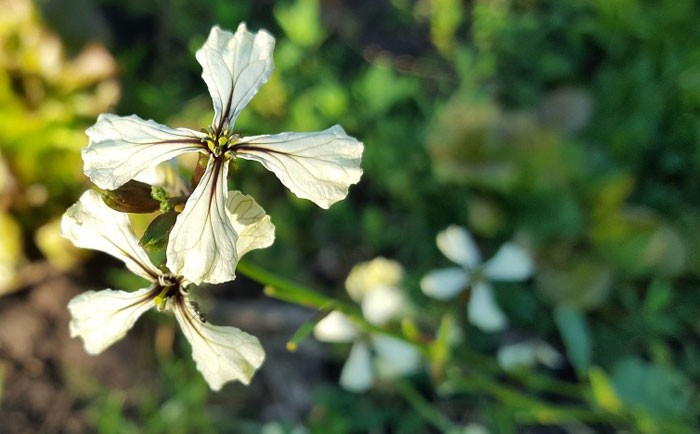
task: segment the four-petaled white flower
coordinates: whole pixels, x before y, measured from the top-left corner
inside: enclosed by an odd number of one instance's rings
[[[434,270],[425,275],[420,283],[423,292],[430,297],[442,300],[451,299],[471,285],[471,295],[468,307],[468,317],[471,323],[485,331],[490,332],[503,330],[507,324],[507,319],[496,302],[491,281],[509,282],[526,280],[532,275],[534,266],[530,255],[521,247],[511,242],[504,244],[490,260],[482,264],[481,255],[473,239],[467,230],[454,224],[437,235],[437,247],[447,258],[461,266]]]
[[[124,117],[108,114],[101,115],[94,126],[88,129],[89,145],[83,149],[84,173],[101,189],[116,189],[148,168],[184,153],[197,152],[208,155],[206,169],[170,233],[167,251],[167,265],[170,270],[196,284],[203,282],[218,283],[233,280],[240,253],[236,248],[238,234],[227,217],[226,204],[228,200],[227,181],[229,161],[238,158],[256,161],[275,174],[283,184],[299,197],[311,200],[325,209],[347,195],[349,186],[358,182],[363,171],[359,168],[364,144],[349,136],[338,124],[322,132],[300,133],[284,133],[273,135],[241,136],[234,129],[234,124],[241,111],[268,79],[273,69],[274,38],[265,31],[249,32],[242,23],[234,34],[213,26],[206,42],[195,54],[203,69],[202,76],[213,100],[214,118],[206,133],[182,128],[171,128],[133,115]]]
[[[103,251],[123,261],[129,270],[151,282],[148,287],[132,292],[114,290],[88,291],[73,298],[68,305],[72,318],[69,325],[71,337],[82,337],[87,353],[98,354],[123,337],[141,315],[152,307],[172,312],[192,347],[192,355],[198,369],[213,390],[218,390],[227,382],[236,380],[248,385],[254,373],[264,363],[264,351],[257,338],[236,328],[212,325],[205,319],[196,302],[191,300],[187,280],[179,275],[162,270],[154,266],[134,235],[127,215],[113,210],[105,205],[98,193],[89,190],[62,216],[61,233],[79,247]],[[236,248],[241,256],[251,250],[269,246],[274,239],[274,228],[265,212],[248,196],[232,190],[223,208],[224,214],[238,235]]]
[[[372,386],[375,376],[388,379],[416,372],[420,365],[420,354],[415,347],[404,341],[390,336],[377,333],[363,334],[346,315],[338,311],[332,311],[314,327],[314,336],[321,341],[339,343],[354,342],[349,356],[341,372],[340,383],[345,389],[357,392],[364,392]],[[371,323],[380,327],[407,310],[407,302],[399,285],[403,275],[403,270],[397,262],[380,257],[369,262],[356,265],[346,280],[346,288],[352,299],[361,304],[363,316]]]

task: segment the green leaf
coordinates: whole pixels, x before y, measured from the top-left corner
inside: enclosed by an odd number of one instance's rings
[[[644,411],[658,420],[666,420],[685,415],[690,405],[691,391],[689,381],[682,373],[671,368],[652,364],[641,360],[635,357],[630,357],[619,361],[612,369],[612,382],[618,395],[628,408]]]
[[[176,211],[171,211],[159,215],[150,223],[139,242],[139,245],[144,248],[148,252],[150,252],[164,248],[166,246],[169,234],[173,226],[174,226],[177,215]]]
[[[569,358],[577,373],[582,376],[587,372],[591,362],[592,350],[592,345],[590,333],[587,321],[584,315],[577,309],[568,305],[560,305],[554,311],[554,319],[561,335]]]
[[[274,10],[275,18],[290,40],[300,46],[310,47],[319,45],[325,37],[325,32],[321,24],[319,0],[298,0],[291,4],[281,5],[277,5]]]

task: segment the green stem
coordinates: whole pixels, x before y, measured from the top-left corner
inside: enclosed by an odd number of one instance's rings
[[[407,381],[400,380],[395,383],[396,388],[401,396],[408,402],[417,413],[433,426],[442,432],[447,432],[455,429],[455,426],[451,420],[438,411]]]
[[[428,354],[428,348],[420,343],[407,339],[403,334],[380,327],[367,321],[362,314],[358,307],[332,298],[324,295],[319,291],[313,290],[279,276],[246,262],[239,262],[237,270],[250,278],[266,286],[265,294],[274,298],[296,304],[319,309],[333,309],[341,312],[362,329],[368,332],[386,335],[399,339],[412,345],[424,355]]]

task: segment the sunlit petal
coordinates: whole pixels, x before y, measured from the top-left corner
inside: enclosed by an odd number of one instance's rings
[[[384,378],[394,378],[398,376],[414,373],[420,368],[421,359],[420,354],[414,346],[402,340],[388,336],[380,335],[374,335],[372,340],[377,356],[375,361],[378,375]]]
[[[276,135],[263,135],[243,138],[233,147],[238,157],[259,162],[276,175],[284,185],[300,198],[309,199],[322,208],[327,208],[334,203],[346,197],[350,185],[357,183],[362,175],[360,164],[363,151],[363,144],[345,133],[341,127],[337,125],[321,132],[309,133],[284,133]]]
[[[485,282],[480,282],[473,285],[468,307],[468,318],[470,322],[481,329],[486,332],[495,332],[503,330],[507,325],[507,318],[498,305],[491,285]]]
[[[237,235],[233,227],[226,207],[228,163],[214,158],[210,160],[198,185],[186,203],[184,209],[177,218],[170,235],[167,250],[167,266],[174,274],[183,276],[189,281],[196,284],[203,282],[218,283],[234,280],[238,256],[236,251]]]
[[[184,153],[202,151],[204,146],[199,142],[205,134],[183,128],[173,129],[150,120],[144,120],[135,115],[123,117],[112,114],[103,114],[98,117],[96,124],[86,130],[90,142],[82,151],[85,174],[99,187],[105,189],[115,189],[134,178],[144,170]]]
[[[364,294],[361,305],[363,316],[371,323],[377,325],[382,325],[395,317],[405,309],[407,303],[404,295],[401,289],[396,287],[379,286],[372,288]]]
[[[354,301],[361,303],[365,293],[374,288],[380,286],[395,286],[401,283],[404,272],[403,268],[399,262],[382,257],[377,257],[370,261],[357,264],[352,268],[345,281],[345,286],[348,293]]]
[[[265,356],[264,350],[257,338],[234,327],[220,326],[213,325],[201,319],[199,315],[186,298],[174,300],[173,312],[184,334],[191,345],[193,360],[212,390],[220,390],[223,385],[230,381],[239,381],[244,384],[249,384],[255,372],[263,363]]]
[[[274,67],[272,54],[275,42],[274,38],[268,33],[262,30],[255,33],[247,31],[245,24],[241,23],[235,34],[222,30],[216,26],[212,28],[206,42],[196,53],[196,57],[203,69],[202,76],[209,90],[213,103],[215,113],[213,123],[215,129],[230,128],[234,123],[240,112],[268,79]]]
[[[374,377],[370,352],[366,343],[362,342],[356,342],[353,346],[342,370],[340,378],[340,385],[346,389],[355,392],[363,392],[368,390],[373,383]]]
[[[505,243],[497,252],[494,257],[485,263],[484,270],[485,275],[492,280],[501,281],[520,281],[528,279],[533,273],[534,267],[531,257],[525,249],[513,243]]]
[[[448,300],[454,297],[464,290],[469,282],[469,276],[465,270],[460,268],[453,267],[431,271],[421,279],[420,284],[423,293],[428,296],[440,300]]]
[[[455,225],[451,225],[437,235],[437,245],[441,252],[449,259],[456,263],[461,265],[467,269],[473,268],[481,263],[481,256],[479,250],[470,233],[462,227]]]
[[[313,334],[317,340],[327,342],[351,342],[357,335],[357,329],[347,316],[340,312],[336,311],[333,311],[318,322],[314,328]]]
[[[98,193],[92,190],[88,190],[81,196],[80,200],[66,211],[61,220],[61,235],[74,243],[78,247],[98,250],[109,254],[123,261],[132,272],[154,282],[161,273],[151,262],[144,250],[138,245],[138,241],[132,230],[128,215],[118,212],[108,207],[103,201]]]
[[[238,235],[236,246],[239,259],[248,252],[252,250],[268,247],[274,242],[275,232],[275,227],[271,222],[270,218],[265,212],[263,208],[259,206],[251,196],[242,194],[240,191],[229,191],[229,194],[226,207],[234,230]]]
[[[145,288],[134,292],[127,292],[108,289],[99,291],[87,291],[73,298],[68,305],[71,316],[69,327],[71,337],[79,337],[83,339],[86,351],[91,354],[98,354],[123,337],[141,315],[153,306],[152,300],[154,295],[152,288]]]

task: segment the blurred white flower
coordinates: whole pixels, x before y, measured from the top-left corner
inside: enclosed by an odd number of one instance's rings
[[[470,233],[463,227],[452,225],[437,235],[437,246],[446,257],[460,266],[430,271],[419,283],[425,295],[441,300],[448,300],[455,297],[467,287],[471,286],[471,295],[468,307],[468,317],[471,323],[485,331],[492,332],[503,330],[507,325],[507,318],[497,305],[491,281],[500,281],[509,282],[526,280],[532,275],[534,267],[531,257],[524,249],[511,242],[504,244],[490,260],[482,263],[481,255]]]
[[[272,54],[276,40],[266,31],[250,33],[244,24],[240,24],[235,34],[213,27],[206,42],[195,54],[203,69],[202,76],[213,100],[214,118],[205,133],[183,128],[174,129],[133,115],[124,117],[108,114],[100,115],[96,124],[87,130],[90,142],[83,150],[84,172],[101,189],[114,190],[151,167],[185,153],[201,153],[208,157],[203,174],[170,233],[167,254],[167,264],[170,270],[196,284],[203,282],[218,283],[233,280],[240,253],[235,250],[238,235],[226,217],[225,206],[228,199],[227,178],[230,161],[239,158],[256,161],[275,174],[283,184],[299,197],[311,200],[325,209],[347,195],[349,186],[358,182],[362,173],[360,164],[364,144],[349,136],[337,125],[321,132],[262,135],[243,137],[233,129],[239,114],[270,76],[274,67]]]
[[[338,311],[333,311],[317,324],[314,329],[314,336],[321,341],[339,343],[353,343],[349,356],[341,372],[340,383],[345,389],[356,392],[364,392],[372,386],[376,377],[383,379],[391,379],[416,372],[420,366],[420,354],[415,347],[400,339],[377,333],[363,334],[346,315]],[[400,284],[403,274],[402,266],[396,262],[380,257],[368,262],[356,265],[351,271],[345,283],[348,292],[354,300],[360,304],[363,315],[368,322],[378,326],[385,324],[408,310],[408,304]]]
[[[499,348],[497,355],[497,359],[500,366],[505,370],[510,371],[525,367],[532,367],[538,362],[550,368],[557,368],[562,362],[562,355],[544,341],[537,339],[529,340],[505,345]]]
[[[71,337],[82,337],[87,353],[98,354],[123,337],[143,313],[153,307],[172,312],[192,347],[192,357],[211,389],[218,390],[227,382],[236,380],[248,385],[254,373],[263,363],[264,351],[257,338],[236,328],[212,325],[205,319],[196,302],[190,300],[189,283],[185,278],[154,267],[145,251],[138,244],[127,215],[113,210],[104,204],[98,193],[87,190],[78,202],[66,211],[61,222],[61,234],[79,247],[100,250],[122,260],[131,271],[149,281],[148,287],[132,292],[114,290],[88,291],[73,298],[68,305],[72,318],[69,325]],[[262,209],[253,205],[252,199],[237,192],[231,192],[227,209],[228,217],[239,232],[238,242],[241,252],[270,245],[275,230]]]

